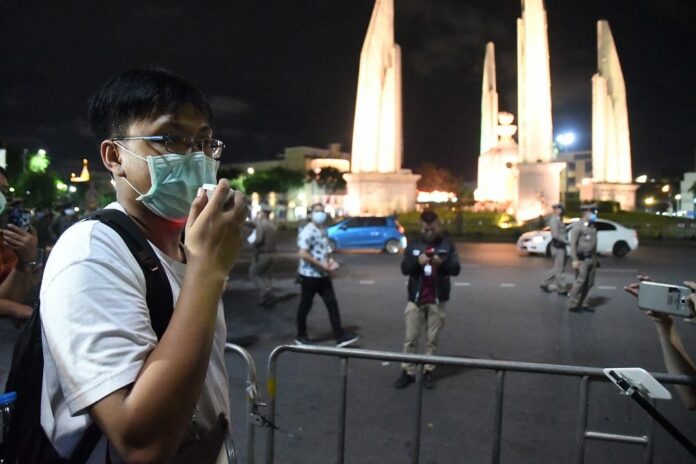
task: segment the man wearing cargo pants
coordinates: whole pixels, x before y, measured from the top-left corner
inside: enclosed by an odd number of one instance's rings
[[[434,355],[437,348],[438,336],[445,322],[445,305],[450,295],[450,276],[457,276],[460,271],[460,264],[455,246],[449,239],[439,234],[439,224],[437,214],[431,211],[424,211],[421,216],[421,238],[411,241],[405,251],[401,266],[402,273],[409,276],[408,287],[408,302],[405,309],[405,320],[406,330],[404,348],[404,353],[415,353],[423,330],[426,334],[425,355]],[[403,363],[400,376],[394,384],[397,389],[402,389],[415,381],[415,364]],[[433,388],[435,384],[432,373],[436,366],[425,364],[423,380],[425,388]]]
[[[566,229],[562,219],[564,211],[563,203],[553,204],[553,213],[550,218],[549,225],[552,238],[550,245],[550,249],[553,262],[553,267],[539,287],[546,293],[556,292],[562,295],[568,295],[568,290],[566,286],[564,271],[567,258],[566,248],[568,244]]]
[[[594,223],[597,217],[596,205],[582,205],[582,217],[572,227],[570,231],[570,246],[572,265],[576,273],[575,281],[570,291],[568,306],[569,311],[578,312],[584,310],[592,312],[593,308],[582,306],[594,282],[597,266],[597,231]]]

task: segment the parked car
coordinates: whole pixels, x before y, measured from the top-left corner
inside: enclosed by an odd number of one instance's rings
[[[327,231],[330,246],[332,251],[346,249],[379,249],[391,254],[396,254],[405,248],[407,241],[404,233],[404,229],[393,216],[383,217],[358,217],[348,218],[332,226],[328,227]]]
[[[599,254],[612,254],[617,257],[623,257],[631,251],[637,249],[639,243],[637,231],[623,226],[613,221],[602,219],[597,219],[595,223],[598,233],[598,244],[597,248]],[[532,254],[544,254],[550,257],[550,250],[551,234],[548,226],[542,229],[528,232],[521,235],[517,243],[517,248],[519,252]],[[579,218],[573,218],[565,225],[568,232],[571,226]]]

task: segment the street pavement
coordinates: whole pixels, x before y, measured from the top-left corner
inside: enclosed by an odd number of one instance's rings
[[[440,339],[439,354],[447,356],[599,367],[642,367],[650,371],[665,372],[653,321],[637,308],[635,299],[621,289],[639,274],[648,274],[656,280],[675,283],[695,278],[696,247],[665,247],[643,246],[623,259],[603,256],[590,301],[596,312],[570,313],[565,308],[565,297],[540,292],[539,283],[551,264],[547,258],[518,255],[513,244],[457,243],[463,270],[453,281],[452,298],[447,307],[447,320]],[[337,358],[289,353],[279,357],[276,416],[275,463],[336,463],[339,397],[340,364]],[[436,370],[436,389],[424,391],[420,454],[420,463],[482,463],[491,461],[495,376],[494,372],[442,366]],[[501,456],[502,463],[574,463],[579,384],[575,378],[509,373],[506,378]],[[416,387],[397,390],[392,386],[401,369],[394,363],[352,360],[349,365],[345,463],[411,463]],[[401,257],[375,253],[343,253],[336,256],[342,267],[336,273],[334,284],[344,325],[362,336],[355,347],[396,352],[402,350],[407,279],[399,271]],[[245,251],[231,275],[224,297],[229,341],[245,347],[256,362],[261,397],[268,398],[265,386],[268,356],[276,346],[293,342],[299,286],[293,282],[296,265],[292,240],[282,243],[275,285],[287,298],[272,308],[263,307],[247,277],[249,254]],[[651,423],[644,412],[609,383],[591,384],[588,429],[610,433],[646,434]],[[235,353],[228,353],[234,438],[244,463],[245,455],[245,365]],[[588,441],[584,461],[600,464],[642,462],[642,446]],[[655,425],[654,463],[693,462],[679,444]],[[696,412],[686,412],[676,397],[672,401],[660,401],[657,408],[696,442]],[[322,346],[334,346],[327,313],[318,296],[308,321],[309,336]],[[7,321],[0,323],[0,368],[5,374],[15,330]],[[696,326],[677,320],[687,350],[696,358]],[[266,429],[257,428],[256,461],[263,462]]]

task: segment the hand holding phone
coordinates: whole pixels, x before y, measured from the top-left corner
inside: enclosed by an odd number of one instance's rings
[[[694,315],[694,309],[689,301],[692,294],[692,290],[686,286],[646,281],[639,283],[638,292],[638,305],[641,309],[657,313],[677,316],[691,319]]]

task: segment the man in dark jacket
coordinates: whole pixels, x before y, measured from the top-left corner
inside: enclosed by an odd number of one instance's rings
[[[445,304],[449,299],[451,286],[449,277],[459,275],[460,265],[456,249],[451,241],[439,234],[439,223],[437,214],[431,211],[426,211],[421,214],[421,237],[410,242],[405,251],[401,266],[402,273],[409,276],[408,287],[408,301],[405,311],[405,319],[406,331],[404,347],[404,353],[416,353],[421,332],[425,329],[426,335],[425,355],[434,355],[437,348],[438,335],[444,325],[445,317]],[[415,364],[403,363],[400,376],[395,383],[396,389],[402,389],[415,381]],[[434,388],[433,370],[435,366],[425,364],[424,383],[426,388]]]

